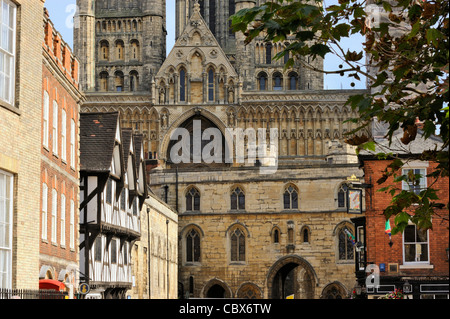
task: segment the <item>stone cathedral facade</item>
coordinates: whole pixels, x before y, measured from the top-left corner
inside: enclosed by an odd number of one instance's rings
[[[345,134],[354,128],[346,120],[357,116],[344,102],[357,90],[323,90],[323,74],[309,70],[305,64],[323,69],[323,61],[304,59],[285,71],[284,62],[272,59],[289,41],[283,44],[272,44],[257,40],[245,46],[243,34],[234,34],[229,29],[229,16],[241,9],[260,4],[257,0],[176,0],[176,43],[166,57],[166,22],[165,1],[147,0],[78,0],[79,13],[75,22],[74,49],[80,60],[80,82],[86,97],[82,112],[120,111],[121,124],[144,135],[144,148],[149,168],[148,179],[151,190],[179,213],[178,276],[180,297],[295,298],[346,298],[355,284],[354,248],[346,232],[355,233],[351,218],[356,216],[347,213],[347,179],[352,176],[358,179],[363,177],[354,150],[344,143]],[[224,160],[227,143],[219,143],[220,156],[213,162],[195,159],[195,150],[205,151],[209,141],[204,132],[220,132],[215,141],[224,142],[227,129],[254,131],[260,139],[259,129],[265,129],[268,139],[276,139],[276,147],[269,152],[272,162],[260,157],[253,158],[248,150],[248,135],[244,140],[245,148],[244,160]],[[180,162],[174,160],[172,150],[181,145],[183,150],[188,150],[188,160]],[[172,137],[178,127],[188,134],[188,141]],[[197,150],[194,137],[198,129],[204,136]],[[277,168],[268,173],[262,169],[274,163]],[[268,136],[272,128],[276,135]]]

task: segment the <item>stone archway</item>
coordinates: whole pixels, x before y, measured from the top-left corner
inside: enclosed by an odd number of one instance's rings
[[[160,144],[158,152],[159,154],[159,158],[167,160],[167,153],[169,149],[169,144],[171,144],[171,134],[176,128],[181,127],[190,119],[197,117],[203,117],[207,121],[211,123],[213,127],[215,127],[219,129],[223,136],[225,136],[226,126],[224,122],[215,115],[209,111],[200,107],[194,107],[187,111],[182,113],[176,120],[169,124]]]
[[[335,281],[325,286],[323,290],[321,295],[321,299],[343,299],[347,297],[348,296],[348,292],[344,285],[342,283]]]
[[[231,290],[225,282],[216,278],[211,280],[203,287],[202,294],[203,298],[232,298],[232,294]]]
[[[293,295],[295,299],[313,299],[315,294],[315,287],[320,282],[311,264],[302,257],[295,255],[291,255],[280,258],[269,270],[267,278],[268,297],[272,299],[284,299],[288,296]]]

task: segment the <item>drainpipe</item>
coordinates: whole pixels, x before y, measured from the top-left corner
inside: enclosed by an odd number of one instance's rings
[[[147,215],[148,237],[147,235],[148,243],[147,249],[148,269],[148,298],[151,299],[151,273],[150,269],[151,265],[151,261],[150,238],[150,207],[147,206]]]
[[[178,209],[178,167],[176,167],[176,208],[177,214],[179,210]]]
[[[166,241],[167,239],[166,248],[166,272],[167,282],[166,287],[167,295],[167,299],[169,299],[169,283],[170,285],[169,276],[169,236],[168,227],[169,221],[170,220],[166,219]]]

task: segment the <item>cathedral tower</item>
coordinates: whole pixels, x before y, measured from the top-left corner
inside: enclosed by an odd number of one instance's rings
[[[299,61],[289,70],[282,69],[288,57],[277,61],[272,59],[296,38],[289,38],[283,43],[266,43],[262,37],[258,37],[248,45],[244,45],[244,37],[242,33],[233,33],[230,28],[231,24],[230,17],[241,9],[262,5],[267,0],[177,0],[176,5],[176,38],[181,35],[193,12],[194,3],[198,1],[200,8],[200,13],[204,20],[240,76],[243,82],[243,89],[250,91],[256,90],[261,91],[311,90],[323,90],[323,74],[303,67]],[[319,57],[315,61],[305,58],[305,62],[318,69],[323,69],[323,61]]]
[[[129,0],[125,1],[111,0],[77,0],[78,10],[74,33],[74,46],[76,50],[76,55],[81,59],[81,77],[82,89],[86,92],[150,92],[150,82],[152,77],[157,71],[165,58],[166,48],[165,1],[147,1]]]

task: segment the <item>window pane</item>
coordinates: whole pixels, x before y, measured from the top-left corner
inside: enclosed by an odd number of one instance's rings
[[[187,211],[191,211],[192,209],[192,196],[189,192],[186,196],[186,209]]]
[[[237,251],[238,249],[237,245],[238,245],[237,241],[237,237],[234,233],[231,237],[231,261],[236,261],[237,259]]]
[[[102,249],[102,242],[101,237],[97,237],[95,241],[95,261],[101,261]]]
[[[428,244],[416,244],[416,253],[417,251],[416,261],[428,261]]]
[[[191,262],[193,261],[192,247],[193,245],[191,234],[188,234],[187,238],[186,239],[186,261]]]
[[[245,261],[245,238],[242,233],[239,237],[239,261]]]
[[[344,191],[342,190],[341,189],[338,193],[338,207],[345,207],[345,199],[346,195]]]
[[[241,193],[239,196],[239,209],[244,210],[245,208],[245,198],[244,194]]]
[[[199,260],[200,262],[200,238],[196,233],[196,236],[194,238],[194,261],[198,262]]]
[[[231,196],[231,208],[232,210],[236,210],[237,208],[237,195],[234,193],[232,193]]]
[[[283,199],[284,197],[284,209],[290,209],[290,194],[286,191],[284,194]]]
[[[291,195],[292,195],[292,209],[298,209],[298,195],[296,191],[294,190]]]
[[[428,241],[427,236],[427,230],[419,229],[417,229],[417,242],[426,242]]]
[[[199,211],[200,209],[200,197],[197,193],[194,197],[194,209],[195,211]]]
[[[414,262],[415,260],[415,249],[416,245],[414,244],[405,244],[405,261],[408,262]]]
[[[407,225],[404,231],[404,241],[410,243],[416,242],[416,236],[415,238],[416,230],[414,225]]]

